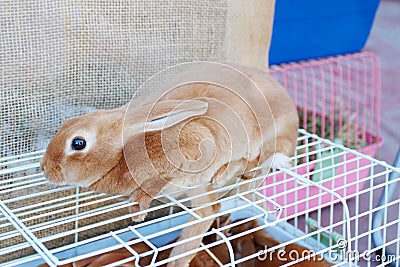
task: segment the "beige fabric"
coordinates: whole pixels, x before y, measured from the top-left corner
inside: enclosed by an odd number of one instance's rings
[[[229,0],[227,23],[228,26],[226,30],[225,41],[225,48],[224,50],[226,58],[230,61],[266,70],[268,69],[268,59],[270,43],[272,31],[275,1],[267,0],[249,0],[243,1]]]
[[[0,6],[0,157],[13,156],[46,148],[50,139],[66,119],[98,109],[106,109],[120,106],[129,101],[136,92],[136,96],[149,93],[138,90],[145,80],[157,72],[169,66],[184,62],[198,60],[231,61],[266,69],[272,23],[274,0],[154,0],[150,1],[128,0],[2,0]],[[29,190],[48,190],[47,185],[1,194],[2,199],[31,194]],[[29,199],[30,203],[41,202],[75,193],[69,192],[52,193],[36,199]],[[38,236],[47,236],[74,228],[74,223],[42,232]],[[25,249],[1,258],[1,262],[33,253],[33,249]],[[40,171],[31,169],[29,173],[19,172],[0,175],[0,180],[15,178]],[[10,238],[0,244],[0,249],[25,240],[21,237]],[[58,240],[45,244],[50,248],[74,241],[72,236],[63,243]],[[19,201],[12,209],[24,206],[25,202]],[[127,222],[115,223],[114,228],[122,227]],[[93,222],[80,220],[81,226]],[[84,236],[90,236],[97,233],[88,231]],[[52,218],[42,218],[36,224]],[[6,162],[0,169],[9,168]],[[66,213],[57,216],[65,217],[71,215]],[[104,216],[95,219],[103,220]],[[106,232],[112,229],[101,229]]]
[[[198,60],[231,61],[266,69],[268,65],[268,53],[272,24],[274,0],[185,0],[154,1],[110,0],[87,1],[73,0],[31,0],[13,1],[9,0],[0,2],[1,28],[0,55],[1,95],[1,139],[0,156],[15,155],[29,151],[45,148],[50,138],[65,119],[88,112],[97,108],[110,108],[122,105],[129,100],[142,83],[155,73],[169,66],[183,62]],[[139,95],[150,92],[138,92]]]

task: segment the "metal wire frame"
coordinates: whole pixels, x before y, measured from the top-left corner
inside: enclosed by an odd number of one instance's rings
[[[228,236],[224,235],[224,230],[235,225],[226,226],[215,229],[201,236],[215,234],[221,237],[217,242],[200,247],[196,250],[187,253],[195,253],[223,243],[230,245],[229,241],[261,229],[268,231],[280,230],[291,234],[290,238],[281,241],[280,245],[269,250],[278,249],[295,242],[301,242],[311,246],[316,255],[325,255],[337,249],[342,245],[331,238],[324,240],[324,236],[331,237],[335,233],[340,235],[345,241],[346,246],[341,255],[340,261],[334,261],[339,266],[348,266],[350,262],[366,266],[376,266],[376,262],[363,258],[387,247],[394,247],[393,251],[400,251],[400,216],[391,216],[400,210],[400,199],[388,200],[384,206],[376,206],[377,199],[376,194],[399,179],[389,180],[389,174],[400,170],[383,162],[299,129],[299,145],[293,159],[296,164],[291,168],[271,173],[266,177],[258,177],[249,181],[241,181],[237,184],[214,190],[219,193],[234,191],[231,195],[217,200],[223,207],[221,211],[209,218],[215,218],[229,213],[235,216],[244,216],[246,220],[235,223],[236,225],[255,219],[263,223],[258,228],[250,229],[237,235]],[[164,242],[156,244],[157,239],[167,236],[172,240],[178,235],[177,231],[186,227],[190,227],[208,218],[202,218],[195,213],[200,207],[192,208],[186,205],[191,199],[204,197],[200,195],[178,199],[179,192],[168,195],[162,194],[156,198],[164,201],[160,204],[152,207],[147,212],[169,209],[168,215],[105,233],[101,230],[104,226],[129,218],[133,215],[126,212],[106,220],[96,220],[100,214],[122,210],[133,204],[117,196],[98,194],[73,187],[47,187],[47,182],[37,168],[42,151],[16,157],[2,158],[0,175],[5,176],[13,174],[11,178],[0,180],[0,242],[4,244],[14,239],[21,240],[14,244],[0,247],[0,258],[8,253],[14,253],[32,246],[36,252],[29,256],[2,263],[1,266],[30,266],[36,260],[43,259],[51,266],[65,264],[124,247],[131,252],[132,256],[122,261],[114,263],[108,266],[117,266],[122,263],[153,255],[153,262],[158,252],[180,244]],[[32,198],[53,194],[60,191],[67,191],[66,195],[59,199],[51,199],[38,203],[29,203]],[[335,170],[336,174],[329,178],[315,183],[310,177],[313,173],[322,172],[328,169]],[[377,229],[372,229],[372,217],[376,211],[384,211],[383,225]],[[380,247],[374,248],[371,237],[375,231],[381,231],[384,244]],[[129,246],[143,241],[152,249],[143,253],[138,253]],[[48,247],[49,241],[72,237],[68,244]],[[230,266],[258,256],[258,252],[241,259],[231,258]],[[311,166],[327,160],[332,160],[332,165],[316,170]],[[82,238],[80,234],[89,230],[99,231],[95,236]],[[344,176],[348,183],[332,187],[336,180]],[[153,264],[157,266],[186,255],[179,255]],[[318,224],[318,229],[313,229],[307,223],[307,219],[314,219]],[[330,155],[323,158],[311,157],[325,151],[332,151]],[[73,224],[72,228],[59,231],[50,231],[67,224]],[[345,170],[352,161],[358,168]],[[181,211],[172,213],[173,206],[181,207]],[[284,199],[292,193],[298,196],[293,199]],[[91,223],[81,226],[80,222],[91,219]],[[300,170],[308,167],[308,174],[304,175]],[[301,258],[284,266],[290,266],[305,258]],[[194,221],[186,222],[190,215],[195,217]],[[338,155],[343,159],[339,162],[333,162]],[[338,173],[339,166],[344,168],[344,173]],[[308,192],[304,195],[297,193],[304,189]],[[369,171],[367,177],[362,174],[365,169]],[[153,226],[158,226],[156,231],[148,230]],[[251,185],[250,189],[243,189],[243,185]],[[300,205],[305,205],[306,209],[296,209]],[[355,191],[346,190],[355,185]],[[31,189],[31,194],[25,194],[27,189]],[[317,200],[317,205],[312,204],[312,200]],[[295,212],[286,212],[293,207]],[[268,194],[268,190],[273,190],[274,194]],[[110,198],[116,202],[109,204]],[[282,186],[287,190],[278,190]],[[278,179],[283,175],[284,179]]]
[[[359,149],[367,144],[380,143],[381,111],[381,63],[374,53],[366,51],[362,52],[314,60],[271,66],[270,72],[289,92],[297,106],[302,118],[301,127],[324,138],[332,140],[339,139],[344,142],[344,146]]]

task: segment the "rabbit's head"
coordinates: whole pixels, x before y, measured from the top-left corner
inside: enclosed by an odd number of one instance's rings
[[[73,118],[65,122],[51,141],[41,163],[41,168],[50,182],[61,185],[76,185],[88,187],[94,184],[102,178],[108,178],[108,186],[117,185],[128,188],[130,183],[122,185],[124,177],[130,176],[124,155],[125,143],[134,144],[140,143],[131,141],[147,132],[160,131],[175,125],[191,117],[204,114],[208,107],[208,103],[198,100],[165,100],[154,103],[127,109],[128,104],[120,108],[109,110],[103,110],[87,114],[83,116]],[[98,191],[120,194],[124,192],[115,192],[111,189],[103,190],[97,187]],[[133,181],[132,176],[126,180]]]
[[[41,167],[49,181],[56,184],[78,185],[87,187],[112,169],[118,162],[121,157],[122,144],[121,131],[125,110],[121,108],[112,110],[94,112],[67,120],[52,139],[41,162]]]

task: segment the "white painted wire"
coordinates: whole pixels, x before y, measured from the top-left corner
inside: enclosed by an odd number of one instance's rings
[[[120,238],[114,232],[110,232],[111,235],[121,244],[133,255],[135,256],[135,265],[136,267],[140,267],[139,261],[140,259],[139,253],[135,251],[132,247],[128,245]],[[143,236],[142,237],[143,239]]]
[[[155,265],[154,264],[157,258],[159,252],[157,247],[153,244],[138,231],[133,227],[129,227],[129,228],[133,233],[150,247],[154,253],[153,257],[152,258],[151,265]],[[137,263],[139,266],[139,262],[137,261],[135,261],[135,265]]]
[[[283,205],[275,200],[303,188],[309,193],[312,186],[320,189],[314,197],[318,198],[317,213],[317,220],[322,221],[321,209],[326,206],[330,209],[329,213],[332,217],[327,226],[322,226],[314,232],[307,230],[304,235],[290,240],[281,244],[286,245],[306,239],[316,235],[319,241],[319,233],[331,232],[338,227],[344,226],[343,231],[349,244],[348,250],[352,250],[351,241],[357,248],[359,239],[368,236],[372,229],[365,233],[356,233],[352,236],[348,225],[353,222],[357,225],[359,217],[366,216],[394,205],[399,205],[399,200],[394,200],[379,207],[373,207],[366,211],[355,209],[350,217],[347,205],[344,200],[333,191],[326,188],[323,184],[327,182],[331,183],[341,175],[337,174],[321,182],[313,182],[296,173],[296,168],[304,167],[309,168],[310,164],[315,164],[323,160],[319,158],[308,161],[309,156],[336,148],[340,149],[340,153],[335,155],[346,156],[348,152],[356,157],[329,167],[338,168],[352,162],[356,164],[361,160],[368,160],[368,164],[353,171],[357,176],[360,171],[368,168],[383,167],[379,172],[371,173],[368,177],[354,181],[335,189],[345,190],[347,186],[356,185],[360,182],[366,182],[370,186],[362,188],[357,188],[356,192],[346,197],[355,197],[357,203],[359,195],[364,195],[389,185],[397,181],[389,181],[385,184],[372,184],[373,180],[398,170],[387,164],[300,130],[299,140],[304,140],[303,149],[308,149],[322,143],[320,150],[296,154],[294,160],[306,157],[306,161],[292,169],[284,169],[279,172],[272,173],[265,183],[255,190],[244,191],[208,204],[225,203],[232,201],[242,201],[239,206],[232,207],[206,219],[213,219],[223,214],[232,213],[243,210],[253,209],[261,214],[252,216],[243,222],[254,219],[267,220],[267,214],[276,214],[275,219],[257,228],[238,234],[236,238],[260,229],[275,227],[294,217],[296,227],[300,227],[297,217],[304,215],[309,216],[308,207],[302,211],[298,211],[291,215],[285,216],[288,207],[297,207],[302,203],[308,204],[308,199],[300,199]],[[98,216],[105,212],[113,212],[134,204],[119,200],[119,196],[108,196],[104,194],[94,194],[78,190],[74,187],[65,187],[61,188],[52,188],[42,191],[38,191],[29,196],[24,195],[13,198],[1,200],[1,211],[19,201],[27,201],[32,198],[72,189],[71,194],[58,199],[50,199],[42,203],[34,203],[9,209],[9,215],[0,218],[0,229],[15,224],[20,227],[15,230],[0,234],[0,240],[21,235],[26,236],[29,242],[23,242],[11,248],[0,249],[0,255],[11,251],[29,247],[31,243],[40,244],[70,235],[74,236],[76,241],[79,234],[89,230],[94,230],[121,220],[130,219],[131,214],[124,214],[102,221],[79,227],[78,221]],[[181,206],[183,211],[142,223],[137,226],[133,226],[134,232],[142,227],[176,218],[182,215],[196,215],[195,211],[200,207],[189,209],[182,204],[198,197],[202,197],[210,193],[221,193],[255,181],[261,182],[264,177],[257,177],[250,181],[240,181],[235,185],[214,190],[200,195],[177,199],[175,194],[163,194],[157,197],[167,199],[166,203],[151,208],[147,211],[154,211],[164,208],[170,209],[175,205]],[[122,229],[110,233],[99,235],[83,240],[46,251],[42,245],[36,247],[45,257],[50,262],[68,263],[131,245],[135,243],[122,241],[115,245],[61,261],[53,255],[61,252],[110,237],[118,236],[130,230]],[[31,188],[42,185],[45,181],[41,175],[29,174],[26,180],[32,178],[37,181],[31,183],[19,177],[15,178],[11,184],[0,184],[0,193],[6,192],[10,193],[17,192],[22,188]],[[197,217],[195,221],[171,227],[156,233],[140,236],[140,240],[144,241],[185,227],[189,227],[206,218]],[[75,223],[73,229],[38,238],[34,236],[41,230],[49,230],[69,222]],[[269,197],[262,193],[272,186],[285,185],[291,181],[297,181],[297,187],[278,193],[276,190],[274,195]],[[54,216],[68,210],[74,211],[74,215],[41,223],[30,224],[35,220],[48,216]],[[335,214],[334,209],[337,202],[341,203],[346,218],[341,221],[333,221]],[[115,204],[109,204],[82,213],[80,209],[89,205],[105,203],[109,200],[117,200]],[[400,223],[396,220],[388,222],[383,226],[379,227],[377,231]],[[285,175],[286,179],[272,183],[272,178],[279,174]],[[326,194],[330,195],[330,202],[322,204],[321,199]],[[264,207],[267,202],[274,209],[268,210]],[[330,155],[325,158],[333,161],[334,156]],[[26,169],[38,165],[25,165]],[[400,241],[395,239],[391,243],[398,244]],[[328,166],[318,171],[330,170]],[[319,172],[308,170],[312,175]],[[153,252],[161,248],[152,247]],[[197,250],[199,251],[209,247],[205,246]],[[382,249],[389,244],[383,244]],[[25,222],[31,226],[24,226]],[[167,245],[161,249],[168,249]],[[26,262],[25,258],[19,262]],[[219,231],[226,229],[221,227]],[[232,236],[226,239],[231,240]],[[333,243],[328,243],[333,247]]]
[[[20,222],[18,218],[14,215],[12,213],[8,208],[9,207],[5,206],[0,200],[0,205],[1,211],[4,216],[8,218],[8,219],[11,223],[18,231],[30,244],[41,256],[51,267],[53,267],[57,266],[58,259],[48,251],[48,250],[42,243],[38,241],[37,237],[33,235],[30,231],[27,230],[25,225]]]
[[[235,266],[235,258],[233,248],[230,242],[227,238],[225,234],[218,229],[214,228],[210,231],[214,234],[217,234],[225,243],[228,249],[228,251],[230,262],[232,267]]]

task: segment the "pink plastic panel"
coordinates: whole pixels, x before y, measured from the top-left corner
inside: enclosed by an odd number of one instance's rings
[[[283,215],[290,216],[298,212],[320,208],[325,203],[332,201],[332,195],[322,192],[318,187],[312,186],[305,186],[300,183],[292,176],[279,172],[267,176],[264,184],[272,186],[266,188],[263,193],[271,198],[280,205],[284,207]],[[325,188],[332,189],[341,196],[346,198],[354,196],[354,194],[362,189],[364,185],[365,179],[370,173],[370,161],[364,158],[356,158],[355,154],[347,153],[339,160],[338,166],[335,170],[335,175],[333,179],[329,179],[325,182],[320,182]],[[316,164],[311,162],[311,163],[301,165],[297,168],[295,168],[295,172],[310,180]],[[364,154],[372,157],[375,153],[376,149],[380,146],[380,142],[365,147],[359,150]]]

